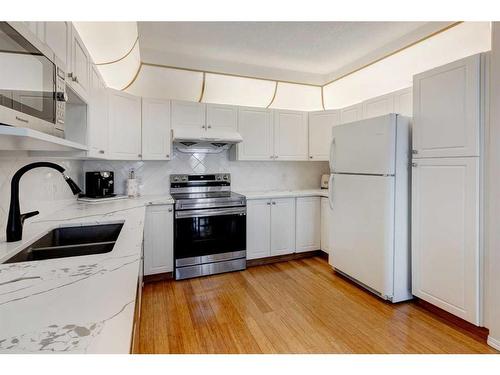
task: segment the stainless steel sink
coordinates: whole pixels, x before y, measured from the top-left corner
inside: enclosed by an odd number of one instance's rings
[[[59,258],[98,254],[110,252],[113,248],[123,226],[123,223],[107,224],[83,226],[65,227],[57,228],[48,233],[3,263],[12,263],[41,260]]]

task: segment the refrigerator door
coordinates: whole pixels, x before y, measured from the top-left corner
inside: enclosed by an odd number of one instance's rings
[[[332,173],[349,173],[383,175],[391,175],[395,173],[396,128],[397,115],[393,114],[387,115],[337,126],[332,128],[332,138],[330,152],[330,169]]]
[[[332,216],[330,224],[332,250],[330,258],[330,262],[335,269],[339,270],[383,296],[388,297],[393,297],[394,219],[394,177],[334,174],[331,187],[332,203]]]

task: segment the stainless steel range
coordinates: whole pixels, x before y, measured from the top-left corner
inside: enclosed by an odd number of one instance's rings
[[[220,174],[192,175],[170,175],[170,192],[175,201],[174,240],[174,256],[175,276],[177,280],[232,271],[246,269],[246,198],[242,195],[231,192],[230,174]]]

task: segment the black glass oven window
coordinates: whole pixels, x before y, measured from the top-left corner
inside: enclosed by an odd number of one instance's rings
[[[181,218],[175,219],[174,251],[176,259],[181,258],[244,250],[246,249],[246,216],[234,215],[222,215],[220,216],[213,216],[190,218]]]
[[[54,95],[55,65],[6,22],[0,22],[0,105],[41,119],[55,124],[55,100]]]

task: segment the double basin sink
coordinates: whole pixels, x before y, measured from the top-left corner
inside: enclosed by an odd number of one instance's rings
[[[54,229],[3,263],[12,263],[70,257],[99,254],[110,252],[113,248],[123,226],[123,223],[62,227]]]

